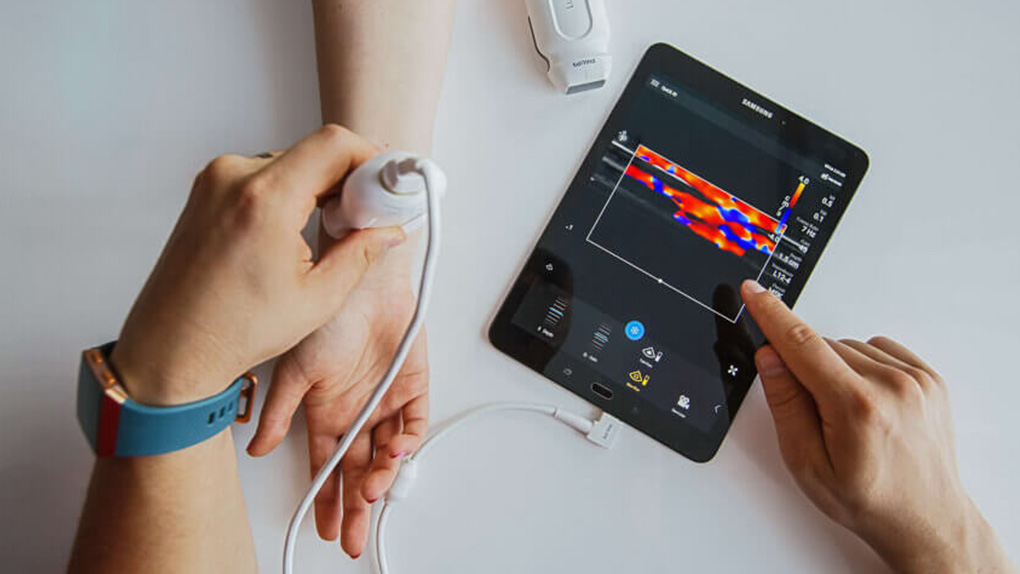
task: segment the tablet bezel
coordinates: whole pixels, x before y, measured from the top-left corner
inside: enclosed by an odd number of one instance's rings
[[[737,113],[742,101],[752,101],[767,108],[775,116],[758,121],[745,113],[748,123],[795,149],[847,167],[843,190],[846,200],[828,216],[835,219],[834,232],[867,169],[870,161],[863,150],[669,45],[660,43],[650,47],[644,55],[561,199],[557,211],[563,208],[562,198],[586,184],[585,175],[592,173],[610,141],[620,128],[619,124],[646,81],[653,74],[660,73],[683,83],[727,110]],[[710,432],[701,432],[692,425],[680,424],[661,411],[632,395],[617,393],[613,399],[607,400],[593,390],[592,383],[605,378],[589,367],[570,362],[570,376],[560,376],[561,364],[569,360],[557,355],[557,349],[512,324],[512,317],[535,280],[557,284],[557,276],[546,269],[550,255],[537,248],[537,242],[489,328],[489,339],[497,349],[675,451],[697,462],[707,462],[717,453],[754,378],[728,404],[729,417],[720,417]],[[796,275],[787,292],[786,303],[792,307],[825,248],[807,253],[801,266],[807,270]],[[548,221],[538,241],[549,231]],[[553,268],[568,269],[567,263]]]

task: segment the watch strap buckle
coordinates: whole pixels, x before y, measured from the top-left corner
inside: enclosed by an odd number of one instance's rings
[[[238,405],[238,412],[234,420],[236,422],[246,423],[250,421],[253,411],[255,397],[254,396],[258,385],[258,381],[256,376],[250,372],[247,372],[239,378],[243,381],[239,396]]]

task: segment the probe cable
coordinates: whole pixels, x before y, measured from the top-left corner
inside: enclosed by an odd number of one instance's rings
[[[445,423],[426,439],[414,454],[404,459],[394,482],[385,497],[375,523],[373,541],[375,558],[380,574],[390,574],[385,543],[386,528],[393,504],[407,498],[418,475],[418,464],[438,441],[469,422],[489,413],[505,411],[516,411],[533,412],[549,416],[584,434],[592,442],[604,448],[610,448],[621,425],[619,421],[604,412],[596,421],[552,405],[530,403],[502,402],[482,405],[461,413]]]
[[[283,569],[284,574],[293,574],[293,563],[299,528],[318,492],[345,455],[348,449],[384,396],[402,367],[413,343],[422,326],[431,294],[436,262],[439,254],[440,238],[440,212],[437,182],[441,181],[441,171],[430,159],[418,159],[414,169],[424,178],[428,218],[428,238],[415,312],[399,345],[393,360],[383,378],[344,435],[330,459],[322,466],[295,512],[289,524],[284,548]]]

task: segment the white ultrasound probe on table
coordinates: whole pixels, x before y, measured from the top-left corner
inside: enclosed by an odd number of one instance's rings
[[[407,230],[420,226],[424,222],[428,222],[428,239],[415,312],[390,365],[381,381],[344,435],[330,459],[323,465],[294,514],[289,525],[284,550],[284,574],[291,574],[299,527],[321,487],[340,462],[348,449],[384,396],[401,368],[422,325],[431,293],[436,261],[439,253],[440,229],[439,199],[445,193],[446,181],[444,173],[433,161],[405,152],[393,151],[381,154],[359,166],[347,177],[339,196],[328,201],[322,209],[321,224],[328,234],[339,238],[353,230],[377,227],[400,226]]]
[[[525,0],[535,47],[539,54],[548,63],[548,77],[555,87],[566,94],[578,93],[602,87],[608,79],[611,71],[611,57],[608,52],[610,29],[603,0]]]

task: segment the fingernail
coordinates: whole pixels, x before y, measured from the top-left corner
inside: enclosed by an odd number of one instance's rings
[[[756,280],[745,280],[744,285],[745,289],[752,294],[757,294],[765,291],[764,287],[759,284]]]
[[[408,452],[404,451],[400,451],[402,452],[395,453],[391,453],[389,457],[396,459],[396,458],[400,458],[408,455]]]
[[[389,237],[386,243],[388,248],[393,248],[398,246],[404,243],[406,239],[406,235],[403,231],[398,229]]]
[[[376,502],[380,499],[378,498],[378,497],[367,501],[371,504],[377,503]]]
[[[352,561],[353,560],[357,560],[361,555],[360,552],[359,554],[351,556]]]
[[[774,377],[784,374],[787,370],[786,366],[782,359],[773,349],[767,347],[757,353],[756,361],[757,367],[761,375],[767,377]]]

